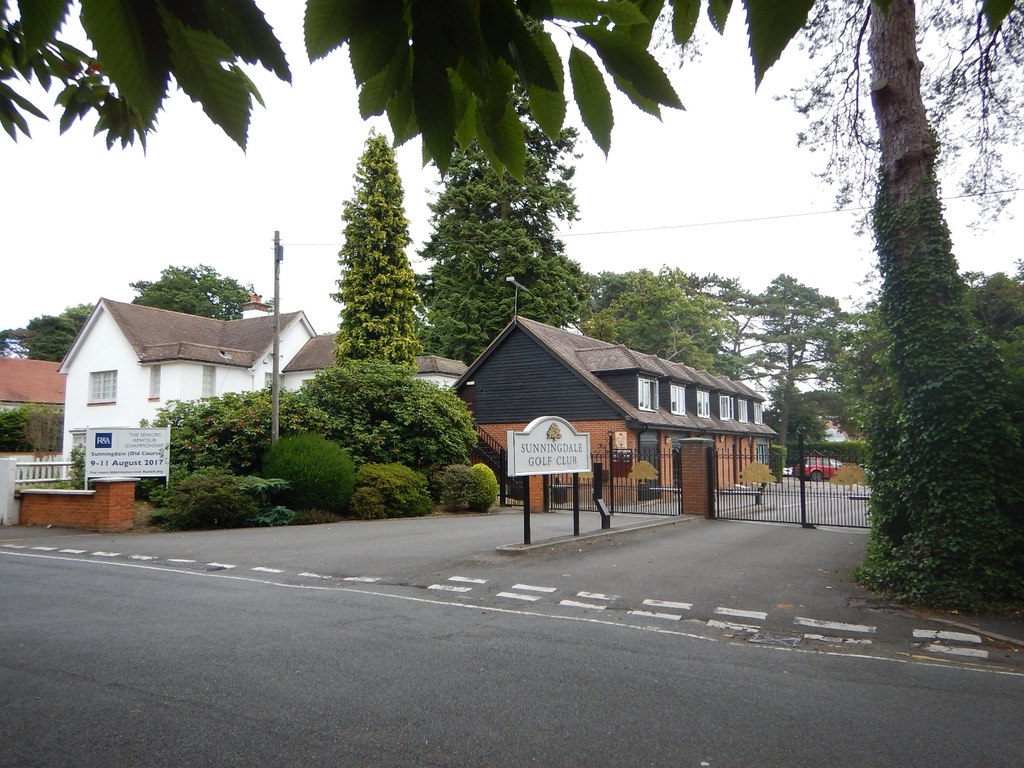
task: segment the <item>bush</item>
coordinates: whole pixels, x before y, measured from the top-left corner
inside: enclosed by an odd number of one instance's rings
[[[477,512],[485,512],[497,501],[499,493],[499,484],[493,471],[486,464],[478,463],[470,467],[475,480],[473,492],[469,502],[470,509]]]
[[[284,478],[291,486],[282,495],[282,501],[293,509],[321,509],[339,514],[348,509],[355,483],[355,470],[353,462],[347,451],[323,437],[307,433],[281,437],[264,456],[262,473],[264,477]]]
[[[347,361],[340,366],[320,370],[312,380],[305,382],[301,391],[311,405],[331,415],[331,431],[324,434],[346,445],[356,463],[399,463],[427,473],[436,467],[467,462],[470,451],[477,439],[472,417],[465,403],[452,391],[415,378],[410,367],[375,361]]]
[[[444,510],[448,512],[454,512],[468,505],[474,496],[476,489],[477,479],[470,467],[463,464],[454,464],[446,466],[440,474],[438,481],[440,492],[439,500]]]
[[[169,510],[162,517],[164,527],[175,530],[242,527],[259,512],[259,504],[254,496],[243,491],[240,485],[242,478],[217,470],[204,470],[185,477],[164,495]]]
[[[769,468],[772,474],[779,480],[783,479],[783,470],[787,465],[787,447],[779,444],[772,444],[769,449]]]
[[[368,464],[361,466],[356,475],[356,490],[352,497],[351,512],[360,519],[377,519],[387,517],[408,517],[423,516],[432,512],[432,503],[428,494],[426,478],[422,474],[403,465],[393,464]]]
[[[342,517],[335,513],[326,510],[318,509],[300,509],[295,511],[289,525],[312,525],[332,523],[340,521]]]

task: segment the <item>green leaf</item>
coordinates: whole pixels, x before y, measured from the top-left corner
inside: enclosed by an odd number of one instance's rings
[[[235,55],[225,43],[210,32],[196,30],[185,26],[177,19],[164,12],[164,20],[171,48],[171,57],[177,83],[194,101],[199,102],[210,119],[221,128],[244,150],[246,145],[252,97],[256,87],[235,64],[226,70],[222,63],[234,61]]]
[[[686,45],[691,39],[699,17],[701,0],[672,0],[673,14],[672,20],[674,41],[680,45]]]
[[[612,0],[603,5],[602,14],[612,21],[616,25],[650,25],[652,21],[640,9],[636,3],[631,0]]]
[[[628,97],[631,102],[640,109],[645,112],[660,119],[662,115],[659,103],[643,96],[636,91],[630,83],[613,76],[613,80],[618,90]]]
[[[210,22],[210,31],[223,40],[241,60],[251,64],[259,63],[286,82],[291,82],[291,76],[285,55],[278,40],[263,13],[252,0],[237,0],[228,4],[220,0],[203,0],[203,5]],[[188,24],[187,16],[178,15],[182,22]]]
[[[453,78],[453,88],[458,120],[456,130],[456,139],[460,147],[465,150],[477,136],[477,99],[469,88],[458,78]]]
[[[371,116],[383,114],[390,99],[401,90],[405,79],[409,77],[408,64],[408,50],[403,47],[397,51],[388,66],[381,70],[360,87],[358,99],[360,114],[364,120]]]
[[[628,81],[639,95],[670,107],[682,108],[682,104],[663,69],[645,47],[636,43],[627,35],[607,30],[597,26],[586,26],[577,28],[577,34],[592,45],[598,53],[609,72],[617,78]]]
[[[392,4],[382,4],[381,11],[368,18],[364,19],[352,33],[349,42],[349,52],[354,76],[358,85],[362,85],[391,64],[400,51],[408,49],[408,33],[406,24],[401,15],[399,7],[392,8]],[[384,13],[384,10],[399,11]]]
[[[153,126],[156,114],[167,92],[170,64],[167,38],[153,5],[127,0],[82,0],[82,23],[102,62],[104,71],[114,83],[122,97],[142,118],[147,126]]]
[[[1015,0],[984,0],[982,6],[983,11],[990,31],[994,31],[999,28],[1015,5]]]
[[[381,0],[307,0],[304,22],[304,35],[307,54],[311,62],[323,57],[349,40],[366,17],[374,15],[374,8]]]
[[[510,102],[501,119],[495,122],[484,122],[484,131],[493,149],[495,155],[513,177],[519,180],[524,179],[526,156],[526,150],[523,124],[517,114],[514,105]]]
[[[393,142],[397,147],[419,134],[413,102],[411,80],[407,80],[400,91],[394,94],[387,104],[386,110],[393,135]]]
[[[708,15],[716,31],[723,34],[733,0],[709,0]],[[780,3],[784,3],[789,0],[779,0]]]
[[[62,24],[68,12],[69,0],[33,0],[29,2],[22,0],[18,3],[20,13],[25,45],[32,49],[42,48],[45,42],[53,38]]]
[[[603,3],[598,0],[552,0],[551,6],[554,17],[562,20],[587,23],[594,23],[599,19],[603,11]]]
[[[610,94],[601,71],[590,57],[574,46],[570,51],[569,60],[569,69],[575,100],[580,110],[582,121],[599,147],[607,155],[610,148],[613,118]]]
[[[533,36],[548,62],[551,70],[556,76],[557,86],[555,90],[545,88],[532,84],[527,88],[531,111],[538,125],[552,139],[556,139],[564,124],[567,106],[564,91],[564,74],[562,68],[562,61],[550,36],[542,27],[538,27]]]
[[[766,72],[778,59],[785,48],[801,28],[805,25],[814,0],[790,0],[786,3],[775,0],[746,0],[747,20],[750,48],[755,70],[755,78],[756,86],[760,84]]]

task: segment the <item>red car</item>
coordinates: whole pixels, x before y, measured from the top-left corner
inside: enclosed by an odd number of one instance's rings
[[[836,459],[812,456],[805,459],[804,470],[804,478],[817,482],[829,480],[842,468],[843,463]],[[799,466],[793,466],[786,474],[790,476],[799,476]]]

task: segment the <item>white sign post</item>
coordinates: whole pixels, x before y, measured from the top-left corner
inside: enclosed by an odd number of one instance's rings
[[[579,433],[567,420],[554,416],[544,416],[534,420],[521,432],[507,431],[508,473],[511,477],[591,472],[590,433]],[[524,544],[530,544],[530,517],[529,480],[525,482],[524,505]]]
[[[122,477],[165,477],[169,476],[170,453],[169,446],[170,428],[118,428],[88,428],[86,434],[85,457],[85,478],[117,476]]]

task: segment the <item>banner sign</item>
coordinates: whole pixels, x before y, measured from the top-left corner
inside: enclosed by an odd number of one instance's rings
[[[559,417],[545,416],[532,421],[523,432],[507,431],[508,461],[508,474],[513,477],[520,476],[591,472],[590,434],[577,432],[569,422]]]
[[[118,428],[88,428],[86,433],[85,456],[85,474],[87,478],[115,476],[122,477],[167,477],[169,473],[170,455],[169,444],[170,428]]]

